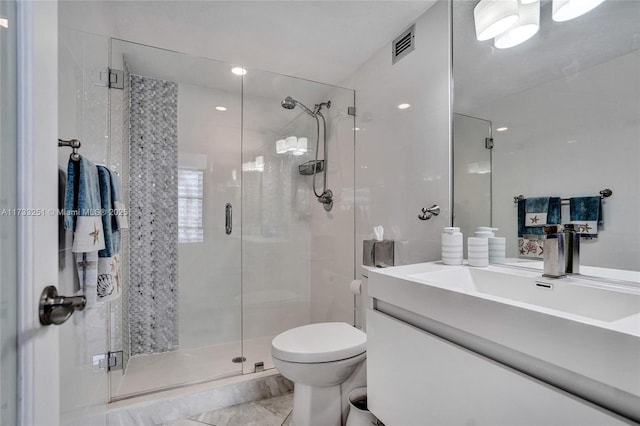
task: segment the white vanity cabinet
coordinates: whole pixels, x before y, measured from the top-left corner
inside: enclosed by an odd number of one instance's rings
[[[368,398],[371,411],[388,426],[469,425],[601,426],[627,424],[640,425],[640,284],[599,281],[576,276],[558,280],[544,279],[539,272],[492,266],[484,268],[444,265],[439,261],[369,271],[368,288],[367,337]]]
[[[575,396],[487,358],[378,311],[370,310],[367,314],[368,345],[367,352],[368,408],[387,426],[474,425],[506,425],[595,426],[636,424]]]

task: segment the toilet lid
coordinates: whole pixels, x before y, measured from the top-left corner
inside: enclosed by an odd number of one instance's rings
[[[315,363],[336,361],[353,357],[366,352],[366,334],[346,323],[338,322],[331,323],[319,323],[302,326],[285,331],[274,338],[272,342],[272,357],[285,361],[303,363]]]

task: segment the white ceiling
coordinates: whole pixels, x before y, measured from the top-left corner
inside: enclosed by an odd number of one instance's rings
[[[541,0],[540,30],[532,39],[510,49],[496,49],[491,40],[480,42],[476,40],[473,21],[473,8],[478,1],[466,1],[454,1],[453,16],[453,48],[454,52],[453,69],[455,85],[454,108],[456,112],[474,115],[479,107],[506,96],[521,92],[561,78],[569,78],[579,72],[634,51],[640,50],[640,0],[608,0],[584,16],[565,22],[554,22],[551,18],[551,0]]]
[[[347,80],[366,60],[391,41],[430,7],[435,1],[248,1],[116,1],[60,1],[59,22],[64,26],[222,61],[336,85],[345,85]]]

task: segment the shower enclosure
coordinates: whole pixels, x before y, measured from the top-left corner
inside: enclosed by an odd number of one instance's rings
[[[239,66],[119,40],[66,30],[60,33],[60,136],[82,140],[80,153],[95,163],[105,164],[120,175],[130,226],[123,239],[123,286],[120,298],[88,309],[60,328],[63,375],[80,384],[81,391],[62,392],[62,413],[68,420],[89,407],[142,394],[273,368],[270,352],[271,338],[289,328],[317,321],[353,321],[353,298],[347,287],[354,274],[353,184],[354,118],[347,110],[355,104],[352,90],[252,69],[239,76],[230,71]],[[315,178],[320,182],[326,178],[333,191],[333,210],[325,211],[325,203],[316,201],[312,185],[313,175],[302,175],[298,166],[330,156]],[[288,95],[309,106],[331,101],[331,107],[321,106],[326,122],[327,149],[316,154],[317,112],[282,108],[281,103]],[[70,260],[69,234],[61,238],[59,289],[68,293],[80,292]],[[64,169],[69,153],[60,152],[59,165]]]

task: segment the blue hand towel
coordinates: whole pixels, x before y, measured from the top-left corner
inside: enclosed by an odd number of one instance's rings
[[[98,171],[97,166],[82,156],[79,161],[69,160],[67,172],[67,182],[65,194],[65,213],[64,228],[74,232],[74,237],[72,251],[78,253],[96,252],[105,248],[105,243],[101,215],[101,207]]]
[[[544,235],[542,225],[553,224],[561,224],[561,197],[538,197],[540,198],[522,199],[518,200],[518,237],[522,237],[526,234],[540,235]],[[527,214],[546,213],[546,219],[542,224],[540,219],[534,226],[529,226],[526,220]]]
[[[112,300],[120,296],[120,258],[119,254],[120,248],[120,234],[115,206],[114,195],[119,196],[119,182],[113,178],[114,174],[106,166],[97,165],[101,198],[102,214],[102,220],[105,237],[105,249],[99,252],[97,285],[95,301],[102,302]]]
[[[112,256],[119,251],[114,245],[114,238],[119,242],[119,237],[117,229],[117,223],[115,217],[112,199],[111,176],[110,170],[106,167],[101,165],[97,165],[100,191],[102,218],[102,222],[105,241],[105,248],[99,251],[99,257],[103,258]]]
[[[540,198],[522,199],[518,200],[518,241],[519,255],[525,257],[542,258],[543,254],[543,240],[525,239],[524,235],[543,235],[544,233],[542,225],[549,224],[561,224],[561,197],[538,197]],[[532,226],[528,226],[531,219],[537,217],[539,220]],[[547,223],[539,223],[543,221]]]
[[[574,197],[570,199],[570,223],[578,225],[583,237],[590,238],[597,238],[598,227],[603,225],[602,208],[602,200],[600,196],[591,196],[589,197]]]

